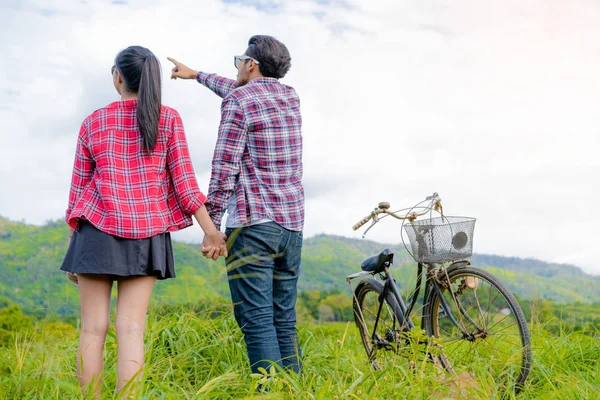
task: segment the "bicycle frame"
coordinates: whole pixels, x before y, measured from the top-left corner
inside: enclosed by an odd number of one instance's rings
[[[374,340],[375,331],[376,332],[384,302],[385,297],[388,292],[391,292],[396,299],[402,313],[402,321],[399,321],[400,326],[409,325],[405,330],[409,330],[414,328],[414,324],[410,318],[409,311],[398,290],[397,286],[394,282],[393,276],[390,274],[389,267],[385,267],[384,272],[386,277],[383,290],[379,298],[379,305],[374,327],[373,331],[373,335],[372,339]]]
[[[371,339],[375,342],[375,336],[386,296],[389,292],[393,295],[400,308],[402,319],[398,321],[399,327],[403,327],[403,331],[408,331],[416,327],[411,318],[412,311],[417,301],[422,288],[423,274],[424,264],[427,270],[423,300],[427,299],[430,290],[435,290],[440,298],[440,305],[448,318],[459,329],[465,338],[473,339],[476,336],[466,331],[453,315],[451,308],[444,296],[442,296],[440,285],[438,281],[437,276],[440,270],[436,268],[435,264],[430,264],[418,263],[417,280],[410,304],[407,305],[400,293],[390,270],[391,265],[385,266],[381,274],[385,275],[383,289],[381,294],[378,299],[379,305]],[[469,265],[469,261],[457,261],[448,266],[443,273],[446,274],[455,269]],[[469,320],[480,332],[484,330],[471,319],[459,303],[459,308],[461,315]],[[371,273],[360,273],[347,277],[349,284],[352,279],[354,279]],[[423,330],[425,326],[425,315],[421,315],[421,321],[420,325]],[[364,315],[359,316],[364,320]]]

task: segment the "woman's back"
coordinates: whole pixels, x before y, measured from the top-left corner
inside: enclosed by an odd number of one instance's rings
[[[189,185],[195,178],[180,117],[176,110],[166,106],[161,107],[155,146],[151,153],[147,151],[137,121],[137,100],[126,100],[112,103],[105,107],[97,110],[84,120],[79,135],[77,156],[73,174],[73,190],[71,194],[68,213],[88,220],[100,230],[113,235],[129,238],[140,238],[153,236],[157,233],[181,229],[192,224],[189,210],[197,207],[206,200],[196,185]]]

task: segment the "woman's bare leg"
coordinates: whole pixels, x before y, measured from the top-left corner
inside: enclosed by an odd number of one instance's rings
[[[117,388],[119,392],[134,378],[130,385],[124,389],[123,398],[133,397],[136,389],[135,382],[139,381],[142,377],[144,361],[144,331],[149,300],[156,280],[153,276],[123,278],[118,281],[118,294],[116,318],[116,329],[118,345],[118,383]]]
[[[102,379],[104,346],[109,324],[110,301],[112,281],[107,275],[78,274],[78,284],[80,293],[81,327],[77,365],[78,376],[80,385],[84,387],[92,382],[90,389],[96,398],[100,398]]]

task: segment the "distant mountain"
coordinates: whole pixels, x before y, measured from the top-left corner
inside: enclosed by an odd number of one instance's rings
[[[474,254],[471,259],[472,266],[488,270],[498,277],[510,290],[522,299],[538,298],[552,300],[559,303],[574,302],[590,303],[600,301],[600,277],[587,274],[578,267],[571,265],[549,263],[531,258],[526,259],[513,257],[506,257],[482,254]],[[400,283],[408,279],[411,288],[416,274],[416,265],[401,244],[387,245],[365,240],[327,235],[319,235],[305,241],[303,256],[303,280],[299,286],[306,290],[323,290],[334,286],[339,287],[345,276],[351,273],[360,271],[360,262],[365,258],[387,247],[395,252],[395,275]]]
[[[43,226],[33,226],[0,218],[0,305],[3,298],[18,303],[29,311],[42,316],[52,313],[62,316],[77,314],[78,298],[76,286],[70,283],[59,269],[66,249],[68,227],[61,221],[50,222]],[[416,273],[416,267],[402,245],[386,245],[370,241],[329,235],[320,235],[304,240],[302,273],[299,285],[300,290],[339,291],[350,294],[345,276],[360,271],[360,263],[367,257],[388,246],[395,252],[395,275],[400,283],[408,282],[404,289],[412,287]],[[562,302],[600,302],[600,278],[588,275],[576,266],[546,263],[538,260],[475,254],[472,258],[473,265],[493,272],[514,292],[523,299],[539,298]],[[177,279],[157,283],[153,297],[156,302],[174,304],[201,301],[207,304],[223,303],[229,296],[227,280],[223,259],[217,262],[209,262],[201,255],[198,246],[176,242],[174,245]]]

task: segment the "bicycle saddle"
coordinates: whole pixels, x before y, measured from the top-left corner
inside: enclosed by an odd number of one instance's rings
[[[393,263],[393,259],[394,253],[390,249],[386,248],[379,253],[372,256],[366,259],[361,263],[361,267],[363,271],[378,273],[382,272],[386,266],[388,266]]]

